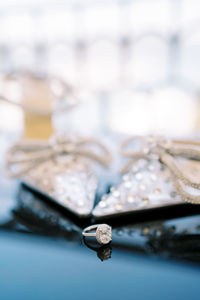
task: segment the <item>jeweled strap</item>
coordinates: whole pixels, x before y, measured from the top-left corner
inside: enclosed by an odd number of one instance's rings
[[[134,162],[142,158],[147,159],[157,159],[169,169],[171,174],[171,179],[176,191],[181,197],[184,201],[196,204],[200,204],[200,196],[193,195],[185,191],[182,186],[179,182],[180,182],[184,185],[200,191],[200,182],[194,182],[188,178],[187,174],[183,173],[177,163],[175,158],[180,157],[185,158],[189,160],[200,160],[200,142],[187,141],[167,140],[161,137],[133,137],[126,140],[122,143],[120,151],[122,155],[126,157],[130,157],[130,161],[123,167],[122,172],[127,172],[130,167],[134,164]],[[135,141],[139,141],[141,145],[141,149],[134,151],[130,151],[126,150],[127,146]]]
[[[60,156],[69,155],[76,157],[81,156],[85,157],[97,162],[107,168],[111,160],[111,156],[109,152],[105,146],[98,141],[92,138],[84,138],[76,136],[69,136],[55,137],[55,136],[47,141],[35,140],[25,140],[18,143],[11,147],[8,151],[6,157],[6,172],[9,177],[19,177],[25,174],[42,163],[46,161],[54,159]]]

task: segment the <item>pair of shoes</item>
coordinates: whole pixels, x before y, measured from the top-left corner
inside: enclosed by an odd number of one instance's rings
[[[48,141],[23,141],[10,148],[7,153],[7,163],[6,168],[7,174],[11,177],[20,177],[24,183],[80,217],[85,217],[92,216],[96,219],[105,218],[150,209],[172,205],[182,204],[184,201],[196,204],[200,204],[200,185],[199,181],[200,171],[200,143],[189,141],[167,140],[161,137],[134,137],[123,142],[120,149],[120,155],[128,160],[122,170],[122,178],[121,183],[111,188],[109,193],[104,195],[98,204],[94,207],[96,193],[98,184],[94,165],[97,164],[104,167],[109,167],[111,160],[111,155],[107,148],[98,141],[92,138],[85,138],[73,135],[66,136],[54,136]]]

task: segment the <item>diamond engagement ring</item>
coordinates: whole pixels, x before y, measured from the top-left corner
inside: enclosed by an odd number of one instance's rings
[[[111,242],[112,238],[112,229],[109,225],[105,224],[97,224],[99,225],[94,225],[88,226],[88,227],[84,229],[82,233],[84,237],[96,237],[97,242],[101,244],[107,244]]]

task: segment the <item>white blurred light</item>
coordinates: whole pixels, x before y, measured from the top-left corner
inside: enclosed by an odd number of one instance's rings
[[[102,42],[98,42],[93,45],[90,49],[89,51],[88,62],[88,68],[89,86],[95,89],[106,89],[117,81],[119,74],[119,63],[117,47],[113,44],[109,42],[103,41]]]
[[[161,82],[167,79],[168,63],[167,57],[168,51],[168,45],[162,40],[157,37],[146,37],[136,43],[132,50],[132,56],[130,60],[129,71],[130,80],[137,85],[142,85],[148,84],[146,85],[154,84],[157,82]]]
[[[22,110],[18,107],[12,105],[6,104],[0,101],[0,129],[3,131],[22,132],[23,128],[23,115]]]
[[[114,37],[118,34],[119,26],[119,8],[117,4],[118,3],[112,2],[114,3],[108,3],[105,5],[94,5],[96,4],[89,6],[88,7],[85,11],[84,17],[85,25],[86,36],[89,36],[89,38],[95,38],[100,35],[101,37],[110,36]]]
[[[48,73],[65,79],[69,82],[74,83],[76,78],[76,66],[75,55],[73,50],[71,47],[63,45],[64,44],[57,44],[57,45],[48,49],[47,56],[47,67]]]
[[[191,96],[178,89],[172,87],[172,88],[161,89],[153,93],[137,92],[125,92],[113,95],[113,99],[111,101],[109,117],[110,128],[115,131],[127,134],[149,134],[153,133],[157,134],[176,135],[185,135],[190,134],[197,124],[195,124],[198,113],[196,103]]]

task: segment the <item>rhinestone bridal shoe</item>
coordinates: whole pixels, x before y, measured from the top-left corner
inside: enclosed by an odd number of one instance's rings
[[[166,140],[161,137],[135,137],[125,141],[122,145],[120,151],[121,155],[130,159],[122,171],[123,174],[121,183],[111,188],[110,193],[103,196],[101,200],[95,208],[92,213],[95,219],[111,217],[151,209],[181,204],[185,201],[191,203],[200,204],[200,161],[200,143],[197,142],[185,141]]]
[[[33,140],[25,140],[11,147],[7,153],[7,161],[6,170],[9,177],[20,177],[24,183],[33,189],[46,196],[58,204],[80,217],[88,217],[92,210],[94,203],[97,187],[97,179],[94,170],[94,162],[99,164],[107,168],[111,159],[110,154],[106,148],[101,143],[94,139],[90,138],[85,138],[74,135],[68,135],[66,136],[53,136],[49,141]]]

